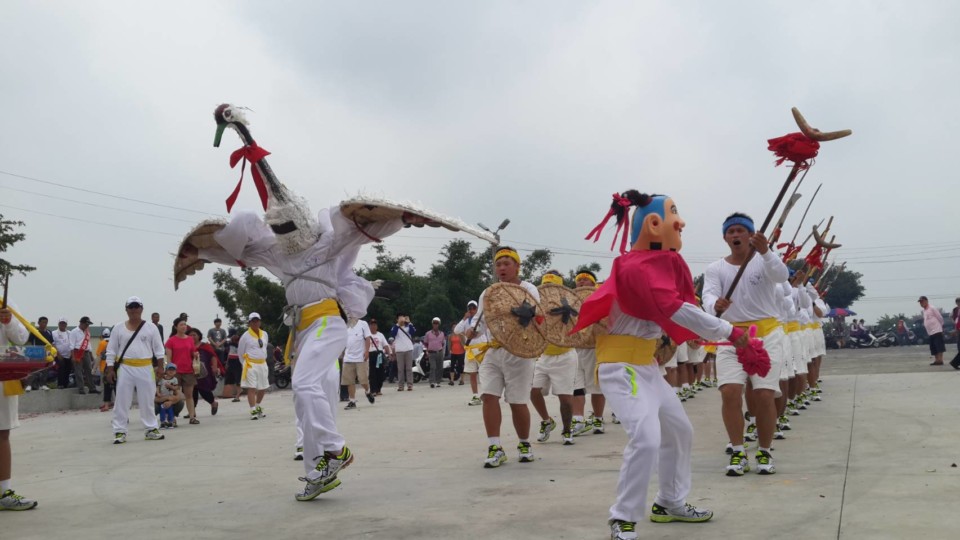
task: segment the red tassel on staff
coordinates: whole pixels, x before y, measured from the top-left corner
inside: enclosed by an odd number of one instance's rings
[[[773,152],[779,158],[775,163],[776,167],[780,165],[785,161],[790,161],[796,164],[801,164],[801,168],[807,168],[809,165],[805,162],[816,157],[820,146],[818,142],[798,132],[788,134],[784,136],[768,140],[768,149]]]

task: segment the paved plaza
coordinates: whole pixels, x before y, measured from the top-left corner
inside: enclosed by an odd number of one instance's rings
[[[503,539],[607,539],[607,510],[612,502],[625,436],[618,426],[607,423],[607,434],[579,437],[571,448],[560,445],[558,433],[546,444],[534,443],[535,463],[518,464],[509,413],[504,406],[503,440],[510,460],[498,470],[482,469],[487,444],[478,407],[468,407],[466,385],[431,390],[424,382],[412,392],[397,393],[390,385],[374,406],[361,401],[358,411],[340,411],[339,424],[357,458],[340,476],[343,486],[307,504],[294,501],[303,467],[292,459],[294,434],[291,391],[272,392],[263,400],[267,418],[250,422],[245,403],[222,402],[218,416],[212,418],[206,405],[198,407],[201,424],[166,431],[167,441],[143,441],[136,411],[132,415],[130,440],[126,445],[113,446],[109,412],[87,411],[31,415],[13,434],[15,489],[41,503],[34,511],[0,514],[0,539],[170,538]],[[949,367],[932,368],[924,347],[829,352],[823,371],[824,400],[794,419],[786,441],[775,441],[776,476],[725,477],[727,459],[717,389],[706,389],[684,405],[695,427],[692,503],[715,510],[714,520],[704,524],[638,524],[640,538],[802,538],[807,539],[953,538],[960,526],[960,467],[960,374]],[[552,412],[558,416],[556,399],[547,398]]]

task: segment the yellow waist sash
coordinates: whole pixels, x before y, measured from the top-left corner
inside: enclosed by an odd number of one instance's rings
[[[244,354],[243,357],[244,363],[241,376],[241,380],[246,380],[248,369],[252,367],[255,364],[265,364],[266,360],[264,359],[251,358],[248,354]]]
[[[647,339],[626,335],[606,335],[597,337],[596,350],[597,364],[610,363],[627,363],[635,365],[656,365],[655,355],[658,339]]]
[[[759,320],[730,323],[734,326],[746,330],[753,324],[757,327],[757,337],[762,338],[768,335],[781,326],[778,320],[772,317]]]
[[[305,307],[300,313],[300,321],[296,328],[296,332],[302,332],[306,330],[318,319],[322,317],[333,316],[340,316],[340,311],[337,301],[333,299],[326,299],[318,303]],[[289,366],[290,362],[289,354],[293,346],[294,332],[289,332],[284,352],[284,363]]]
[[[551,356],[558,356],[565,353],[572,349],[568,347],[563,347],[557,346],[553,344],[548,344],[543,354]]]
[[[151,357],[146,359],[124,359],[120,365],[126,366],[137,367],[152,367],[152,362],[153,364]]]
[[[494,348],[499,348],[502,346],[496,341],[495,340],[473,345],[466,345],[465,347],[468,360],[473,360],[479,363],[482,362],[483,358],[488,350]]]
[[[799,322],[788,322],[785,328],[786,333],[792,333],[796,332],[800,330],[800,326]]]

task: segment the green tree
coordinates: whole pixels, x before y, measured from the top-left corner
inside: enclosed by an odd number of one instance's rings
[[[574,289],[576,285],[576,275],[586,271],[593,272],[597,277],[599,282],[603,278],[598,274],[601,269],[601,265],[596,262],[591,262],[591,263],[579,266],[574,270],[569,271],[565,282]]]
[[[539,283],[540,277],[550,269],[553,255],[551,251],[547,249],[536,249],[522,259],[521,270],[521,279],[535,283]]]
[[[824,279],[828,285],[823,289],[824,295],[824,300],[832,307],[840,307],[847,308],[865,295],[865,287],[861,284],[862,273],[844,269],[841,272],[839,268],[835,272],[831,271]]]
[[[6,253],[8,249],[17,243],[23,241],[26,237],[25,233],[21,232],[17,232],[18,228],[25,226],[24,221],[6,220],[0,213],[0,253]],[[0,280],[6,280],[8,276],[14,273],[18,273],[24,275],[36,269],[35,267],[26,265],[15,265],[11,263],[4,258],[0,256]]]
[[[879,318],[875,326],[876,332],[885,332],[894,330],[899,320],[903,320],[909,325],[909,319],[904,313],[899,313],[894,315],[885,314]]]
[[[240,329],[246,327],[246,316],[251,312],[260,313],[263,329],[270,333],[272,344],[280,346],[285,344],[289,331],[282,321],[282,312],[286,302],[285,293],[281,284],[275,280],[257,273],[252,268],[243,268],[238,278],[230,269],[217,269],[213,277],[216,288],[213,295],[224,312],[224,316],[232,327]]]
[[[371,267],[365,267],[357,271],[358,275],[370,281],[385,280],[398,282],[401,286],[400,296],[395,300],[389,301],[376,297],[367,309],[368,317],[376,319],[381,322],[380,327],[385,330],[389,330],[400,311],[409,313],[413,324],[419,328],[423,328],[425,324],[429,325],[429,318],[426,322],[413,316],[413,311],[429,293],[429,280],[424,276],[417,276],[410,265],[415,261],[410,255],[393,256],[382,244],[377,244],[372,246],[377,254],[375,264]]]

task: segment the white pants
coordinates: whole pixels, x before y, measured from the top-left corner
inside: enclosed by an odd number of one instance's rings
[[[304,465],[308,478],[316,479],[321,473],[315,470],[317,463],[326,451],[337,452],[345,445],[345,439],[336,429],[336,410],[339,400],[340,375],[337,361],[346,344],[347,330],[345,322],[338,316],[327,316],[318,318],[308,329],[298,333],[294,346],[296,353],[296,365],[292,375],[292,386],[294,393],[295,413],[303,433]]]
[[[656,365],[644,366],[617,363],[599,365],[600,387],[609,405],[629,437],[624,453],[617,489],[617,500],[610,509],[610,519],[638,522],[645,516],[647,488],[655,465],[659,463],[659,488],[655,503],[670,508],[684,505],[691,486],[691,452],[693,428],[674,390],[665,382]]]
[[[586,394],[601,394],[598,382],[596,382],[596,358],[595,349],[576,349],[578,357],[578,362],[577,371],[575,372],[574,389],[584,389]]]
[[[134,389],[136,389],[140,418],[146,430],[158,429],[158,423],[154,408],[154,397],[156,393],[155,373],[152,366],[136,367],[122,364],[117,371],[116,394],[113,419],[112,424],[114,433],[126,433],[129,421],[129,412],[132,405]]]

